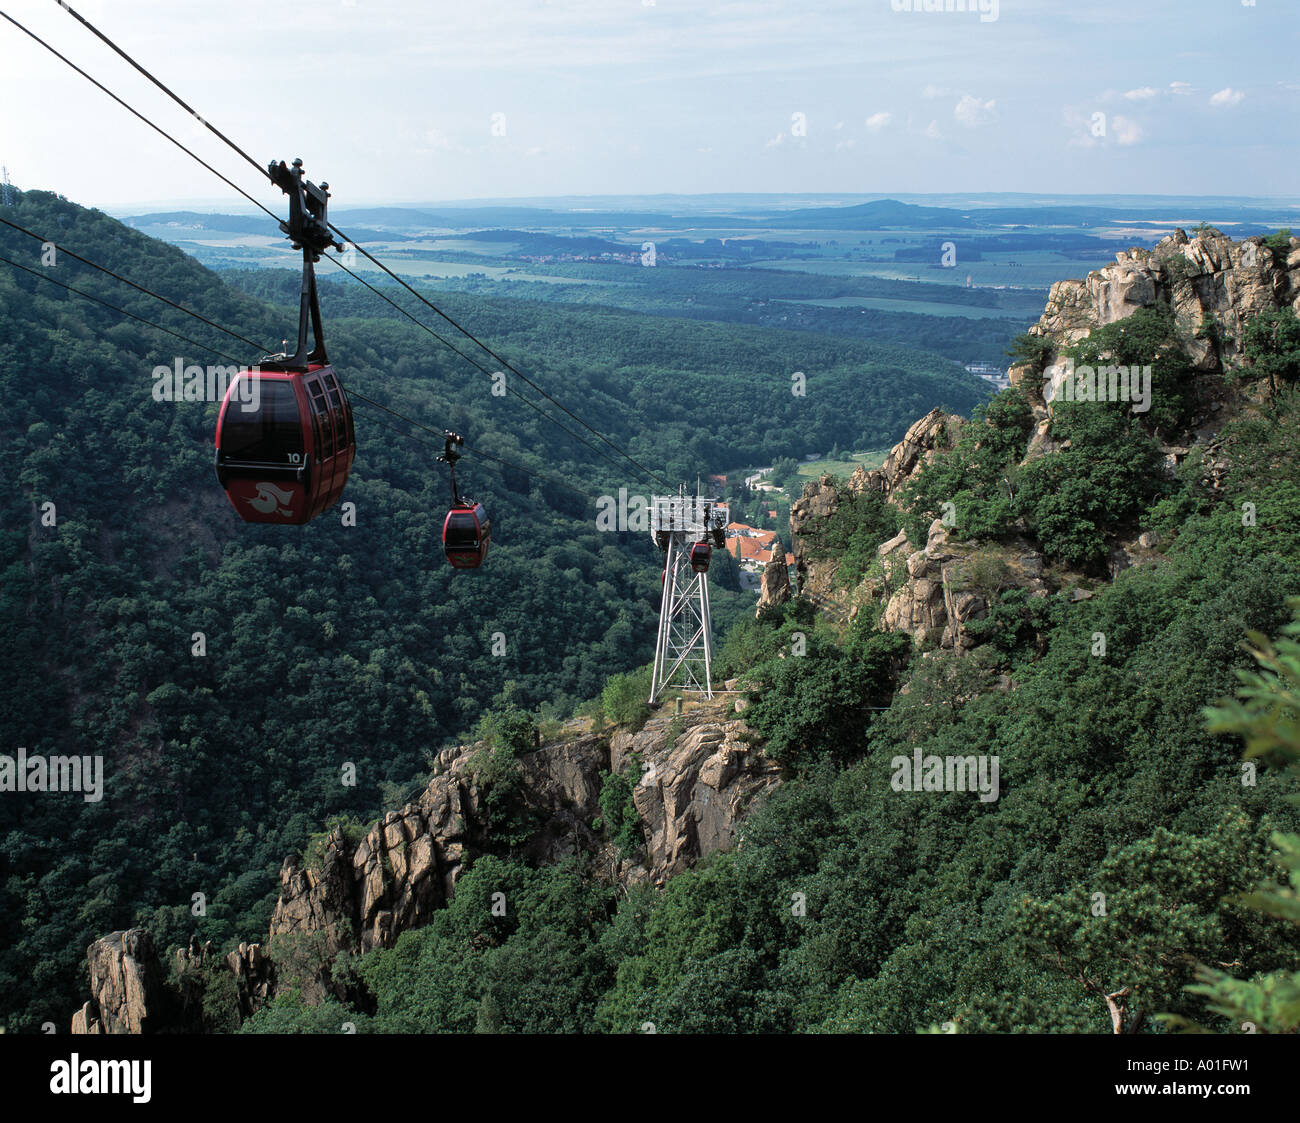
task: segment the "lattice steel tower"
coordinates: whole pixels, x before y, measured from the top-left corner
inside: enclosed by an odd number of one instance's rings
[[[725,548],[725,527],[729,519],[729,507],[710,498],[681,495],[653,497],[650,514],[650,532],[660,549],[666,553],[660,619],[649,701],[654,704],[669,686],[712,697],[711,673],[712,643],[707,574],[713,548]]]

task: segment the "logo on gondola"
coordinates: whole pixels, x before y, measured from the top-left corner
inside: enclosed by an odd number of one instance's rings
[[[253,509],[263,514],[268,514],[273,511],[283,517],[289,517],[293,514],[292,509],[286,506],[294,497],[293,491],[284,489],[265,482],[255,484],[258,494],[256,498],[247,498],[247,501]]]

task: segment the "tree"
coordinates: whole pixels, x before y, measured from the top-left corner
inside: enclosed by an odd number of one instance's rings
[[[1300,319],[1291,307],[1271,309],[1258,313],[1247,322],[1243,335],[1243,355],[1253,376],[1268,379],[1271,395],[1276,395],[1279,383],[1291,385],[1300,377]]]
[[[806,769],[825,755],[844,763],[860,754],[874,710],[888,700],[900,669],[912,653],[911,639],[905,635],[875,633],[854,648],[841,649],[815,636],[809,637],[805,654],[785,653],[761,666],[754,675],[765,683],[747,712],[750,723],[767,738],[766,751],[774,758],[794,769]]]
[[[1260,669],[1239,672],[1240,688],[1235,699],[1228,699],[1205,711],[1212,732],[1239,735],[1245,740],[1247,760],[1273,760],[1283,764],[1291,776],[1300,780],[1300,640],[1300,599],[1291,601],[1294,617],[1274,644],[1260,633],[1250,633],[1251,653]],[[1200,972],[1201,982],[1188,990],[1207,999],[1212,1010],[1263,1032],[1294,1033],[1300,1030],[1300,970],[1271,972],[1240,979],[1224,971],[1205,966]],[[1271,837],[1287,882],[1263,886],[1240,898],[1240,904],[1300,928],[1300,834],[1276,832]],[[1291,796],[1291,802],[1300,804],[1300,796]]]

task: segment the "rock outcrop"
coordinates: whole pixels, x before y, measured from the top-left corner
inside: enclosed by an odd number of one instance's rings
[[[270,939],[309,935],[319,941],[321,955],[331,956],[344,949],[365,951],[392,946],[400,932],[420,926],[453,895],[456,879],[487,838],[490,828],[474,775],[472,746],[443,753],[438,771],[418,800],[374,823],[355,847],[336,829],[327,840],[319,865],[305,866],[296,856],[287,860],[281,872],[281,894],[270,925]],[[529,859],[543,865],[580,851],[598,849],[599,840],[587,824],[599,817],[600,774],[609,767],[609,748],[603,737],[585,735],[528,753],[521,758],[523,801],[542,824],[524,848]]]
[[[166,1029],[175,1012],[174,996],[170,992],[149,931],[137,928],[112,933],[93,942],[87,949],[91,997],[73,1017],[71,1031],[75,1034],[146,1034]]]
[[[610,737],[582,732],[520,756],[519,794],[525,813],[537,827],[523,845],[524,857],[536,864],[550,864],[577,853],[589,853],[612,881],[660,884],[706,855],[734,844],[744,812],[779,781],[779,768],[745,740],[749,732],[726,699],[691,707],[685,714],[653,717],[641,731]],[[475,776],[475,745],[443,751],[433,777],[418,799],[372,824],[359,839],[336,827],[310,862],[292,855],[280,869],[280,894],[265,943],[241,944],[221,960],[196,940],[176,953],[180,973],[217,966],[231,973],[238,1008],[231,1016],[245,1019],[285,987],[298,990],[307,1003],[349,994],[331,975],[335,956],[391,947],[402,932],[424,925],[454,894],[457,880],[492,838],[486,803]],[[167,983],[148,932],[138,929],[98,939],[88,950],[93,998],[73,1018],[73,1033],[142,1032],[198,1029],[203,1013]],[[634,857],[624,858],[597,828],[604,773],[625,771],[636,753],[644,766],[633,797],[643,825],[644,845]]]
[[[1260,312],[1288,306],[1300,313],[1300,239],[1291,237],[1288,250],[1271,250],[1259,236],[1236,242],[1209,226],[1190,237],[1180,228],[1150,249],[1135,248],[1117,253],[1115,262],[1082,278],[1053,283],[1044,312],[1029,334],[1048,338],[1059,348],[1082,340],[1095,328],[1127,318],[1141,308],[1162,304],[1171,308],[1182,339],[1197,369],[1211,371],[1240,364],[1242,331],[1246,322]],[[1209,318],[1223,329],[1213,337],[1196,335],[1200,325]]]
[[[260,944],[246,944],[241,942],[236,949],[231,951],[225,958],[225,962],[234,979],[240,1019],[250,1016],[273,996],[275,984],[274,965]]]
[[[777,780],[778,767],[741,739],[747,729],[740,720],[724,720],[730,703],[716,702],[677,716],[654,717],[639,734],[617,733],[612,740],[588,734],[542,748],[521,757],[523,800],[541,825],[524,846],[525,857],[537,864],[551,864],[577,852],[595,854],[624,881],[661,881],[733,841],[742,809]],[[420,926],[453,895],[457,878],[487,838],[469,749],[460,749],[418,800],[374,824],[354,849],[337,829],[329,838],[319,867],[305,868],[298,858],[290,858],[281,871],[281,895],[271,921],[272,951],[278,937],[316,935],[323,954],[390,947],[401,932]],[[639,859],[621,861],[590,825],[601,817],[602,772],[623,772],[631,753],[639,753],[645,770],[633,796],[645,827],[646,845]]]
[[[963,654],[977,645],[964,626],[987,615],[990,604],[1002,588],[1017,586],[1027,589],[1031,596],[1044,597],[1051,591],[1043,579],[1043,559],[1027,541],[1017,541],[1007,546],[979,549],[970,544],[954,542],[940,519],[930,525],[926,546],[918,550],[903,531],[877,549],[885,576],[879,589],[870,586],[865,592],[887,598],[880,622],[882,630],[908,633],[918,647],[951,649]]]
[[[859,466],[849,479],[849,493],[855,495],[870,491],[891,500],[921,467],[933,460],[938,451],[953,445],[960,434],[962,418],[946,414],[937,407],[909,427],[902,441],[892,448],[880,468],[869,470]]]
[[[1054,282],[1041,318],[1027,333],[1049,343],[1040,361],[1015,364],[1009,372],[1011,384],[1025,391],[1038,421],[1027,459],[1052,452],[1048,425],[1053,405],[1044,387],[1065,374],[1064,350],[1089,336],[1095,329],[1124,320],[1146,307],[1166,307],[1173,313],[1176,334],[1194,372],[1203,376],[1195,388],[1201,411],[1186,439],[1164,445],[1168,467],[1172,469],[1189,453],[1189,444],[1210,441],[1224,418],[1223,407],[1228,403],[1220,375],[1241,368],[1244,325],[1258,313],[1288,307],[1300,313],[1300,239],[1290,237],[1288,250],[1270,248],[1260,236],[1237,242],[1208,226],[1190,237],[1180,228],[1150,249],[1135,248],[1117,253],[1115,263],[1089,273],[1085,278]]]
[[[951,446],[959,436],[961,419],[936,408],[911,425],[902,440],[892,448],[880,468],[869,470],[859,466],[844,484],[838,485],[833,476],[826,475],[805,485],[801,498],[791,505],[790,526],[800,593],[834,617],[849,619],[853,612],[852,598],[847,591],[837,589],[835,581],[840,561],[820,550],[817,540],[820,527],[835,514],[842,502],[866,493],[873,493],[891,500],[923,466],[932,460],[940,450]]]
[[[744,814],[779,782],[780,767],[748,742],[749,731],[744,721],[728,718],[725,704],[708,707],[682,718],[667,716],[653,718],[640,733],[617,733],[611,744],[611,763],[614,771],[623,772],[631,760],[639,760],[641,773],[632,795],[646,834],[644,861],[624,866],[620,875],[628,882],[650,881],[659,884],[690,867],[702,857],[733,846]]]
[[[1117,254],[1116,262],[1079,279],[1054,283],[1043,314],[1028,334],[1046,341],[1040,360],[1013,365],[1010,382],[1025,392],[1037,420],[1025,460],[1056,452],[1051,433],[1052,396],[1044,388],[1065,371],[1065,351],[1099,328],[1123,320],[1145,307],[1169,307],[1178,338],[1189,357],[1196,409],[1187,432],[1166,435],[1165,466],[1171,472],[1198,445],[1206,451],[1205,484],[1212,488],[1219,484],[1228,465],[1219,452],[1217,432],[1239,404],[1220,375],[1241,366],[1244,325],[1259,312],[1289,307],[1300,313],[1300,239],[1290,238],[1288,250],[1272,249],[1256,236],[1237,243],[1209,226],[1190,238],[1180,229],[1149,250],[1135,249]],[[1037,598],[1080,576],[1055,572],[1049,577],[1033,543],[1021,538],[981,548],[953,540],[941,521],[934,522],[923,545],[910,542],[902,530],[877,548],[880,572],[847,589],[837,578],[840,563],[818,546],[823,527],[843,503],[868,491],[891,501],[939,451],[957,442],[961,421],[936,409],[914,423],[876,471],[857,470],[841,485],[828,475],[805,486],[802,497],[792,505],[790,527],[799,576],[799,592],[834,621],[849,622],[868,604],[880,603],[880,628],[908,633],[921,648],[947,648],[963,653],[975,645],[965,625],[984,616],[1002,588],[1021,587]],[[1138,532],[1111,545],[1110,573],[1155,557],[1151,536]],[[1075,596],[1090,595],[1075,585]]]
[[[756,614],[761,614],[763,609],[780,605],[789,601],[792,593],[787,565],[780,561],[775,561],[765,566],[761,578],[759,599]]]

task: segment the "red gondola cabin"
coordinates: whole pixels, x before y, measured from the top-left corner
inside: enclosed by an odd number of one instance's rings
[[[453,506],[446,515],[443,530],[443,547],[448,561],[453,567],[463,569],[477,568],[482,565],[488,553],[491,539],[491,523],[481,503],[474,502]]]
[[[253,523],[305,524],[339,500],[355,456],[355,437],[351,405],[331,365],[310,362],[304,370],[243,370],[231,382],[223,401],[216,430],[216,469],[219,480],[240,518]]]
[[[701,541],[694,544],[691,549],[690,558],[692,570],[698,574],[706,573],[709,568],[711,557],[711,548],[709,544]]]

